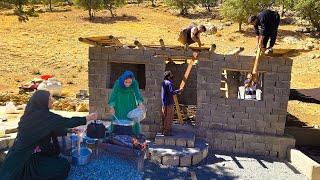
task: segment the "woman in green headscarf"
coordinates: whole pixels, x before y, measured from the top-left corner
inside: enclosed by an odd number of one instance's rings
[[[0,170],[0,179],[3,180],[38,179],[66,179],[70,168],[70,166],[67,160],[58,156],[59,154],[59,149],[57,146],[57,141],[55,133],[64,131],[67,128],[72,128],[81,125],[85,125],[87,121],[96,120],[97,118],[97,113],[90,114],[85,117],[81,117],[65,118],[49,111],[52,107],[53,102],[49,92],[42,90],[37,90],[30,99],[22,116],[19,123],[17,136],[13,145],[9,151]]]
[[[140,92],[139,87],[138,81],[136,80],[135,79],[133,72],[129,71],[125,71],[114,84],[111,95],[109,99],[108,105],[109,105],[111,109],[110,112],[115,115],[118,119],[128,119],[127,114],[132,110],[138,107],[143,108],[144,108],[143,103],[143,99]],[[134,135],[139,135],[141,132],[140,123],[136,122],[135,122],[132,128],[132,131]],[[113,125],[111,125],[110,130],[113,131]]]

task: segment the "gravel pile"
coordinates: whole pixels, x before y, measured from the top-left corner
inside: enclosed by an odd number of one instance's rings
[[[107,179],[118,180],[123,180],[127,179],[134,180],[141,180],[142,178],[142,174],[137,170],[136,169],[134,164],[133,161],[128,160],[110,155],[106,155],[96,160],[92,160],[89,164],[82,166],[72,166],[69,175],[68,180],[79,180],[83,179],[98,180]]]

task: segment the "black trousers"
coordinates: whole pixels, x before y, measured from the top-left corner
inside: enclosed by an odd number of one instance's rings
[[[272,48],[275,44],[278,32],[278,28],[280,23],[280,16],[276,11],[274,15],[275,17],[275,19],[268,29],[269,29],[268,32],[270,32],[266,35],[265,36],[263,42],[263,48],[267,48],[267,46],[269,39],[270,41],[269,46],[268,48]]]
[[[269,39],[270,41],[269,46],[268,48],[272,48],[275,44],[277,36],[277,30],[274,32],[270,33],[270,34],[265,36],[263,40],[263,48],[267,48],[267,46]]]

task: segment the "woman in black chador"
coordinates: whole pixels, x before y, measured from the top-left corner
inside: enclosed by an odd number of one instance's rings
[[[0,170],[0,180],[23,179],[66,179],[70,170],[70,166],[67,160],[59,156],[60,152],[57,140],[57,135],[61,134],[68,128],[72,128],[81,125],[85,125],[87,121],[89,121],[97,119],[97,113],[90,114],[85,117],[79,117],[65,118],[49,111],[52,106],[53,100],[48,91],[38,90],[34,94],[30,99],[27,105],[24,113],[20,120],[18,128],[18,133],[14,143],[8,153]]]

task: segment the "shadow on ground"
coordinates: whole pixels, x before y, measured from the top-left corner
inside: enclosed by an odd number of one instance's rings
[[[195,177],[198,179],[224,179],[228,180],[237,179],[237,177],[226,171],[227,169],[228,168],[218,167],[213,169],[206,165],[208,165],[222,162],[227,160],[220,158],[215,157],[217,156],[212,156],[208,155],[208,157],[199,164],[197,166],[183,167],[169,167],[156,164],[152,162],[146,161],[145,160],[144,175],[143,179],[179,179],[183,180],[187,179],[191,179]]]
[[[94,17],[94,19],[92,20],[89,19],[89,17],[82,18],[84,19],[82,20],[89,21],[92,23],[107,24],[117,23],[115,22],[123,21],[138,22],[140,21],[137,17],[133,16],[126,15],[126,16],[107,17]]]
[[[289,100],[297,100],[302,102],[311,103],[320,104],[320,88],[315,88],[313,89],[290,89],[290,93]]]
[[[302,174],[290,164],[282,161],[276,158],[270,158],[259,156],[255,156],[243,154],[234,154],[223,152],[215,152],[211,151],[208,155],[208,157],[201,162],[196,166],[184,167],[173,167],[161,166],[157,164],[151,162],[145,161],[144,175],[143,179],[193,179],[195,178],[200,180],[215,179],[221,179],[228,180],[239,179],[240,177],[234,173],[235,169],[225,166],[225,163],[230,165],[230,162],[235,164],[241,171],[245,171],[246,169],[242,163],[243,159],[239,161],[237,157],[246,158],[250,158],[250,160],[256,161],[262,167],[256,167],[258,168],[269,169],[265,163],[266,162],[270,163],[277,162],[282,162],[295,174]],[[217,157],[216,155],[219,155],[222,154],[225,156],[230,156],[226,159]]]
[[[300,121],[297,117],[289,113],[287,113],[286,122],[285,126],[288,127],[293,127],[291,126],[298,127],[302,127],[309,126],[304,122]]]

